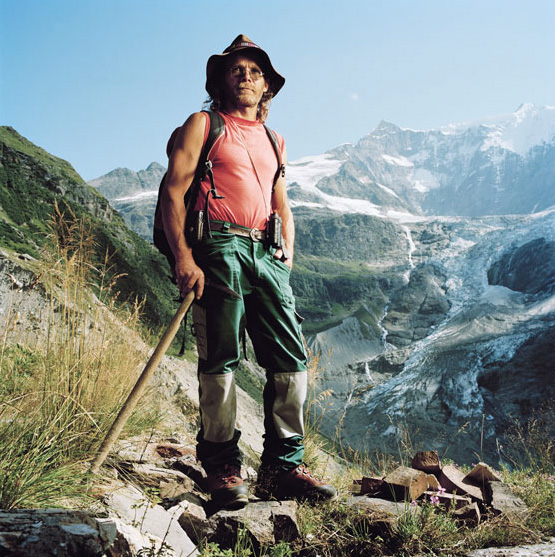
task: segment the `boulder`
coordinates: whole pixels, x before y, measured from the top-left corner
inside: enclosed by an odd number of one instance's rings
[[[415,454],[411,462],[411,467],[417,470],[423,471],[428,474],[439,474],[441,471],[441,464],[438,456],[437,451],[422,451]]]
[[[428,489],[428,481],[427,476],[424,472],[403,466],[402,465],[384,477],[384,487],[383,492],[389,491],[396,500],[405,500],[412,501],[417,499]]]
[[[172,557],[183,557],[197,554],[195,545],[178,523],[177,517],[160,506],[149,501],[147,497],[137,489],[130,487],[126,487],[108,494],[105,501],[110,517],[119,519],[135,528],[142,534],[148,537],[151,541],[151,545],[147,546],[145,550],[155,547],[171,548]]]
[[[441,485],[445,488],[448,493],[454,493],[461,495],[470,495],[474,500],[481,501],[483,500],[482,490],[470,481],[465,474],[454,465],[447,465],[442,468],[439,480]]]
[[[529,510],[524,501],[515,495],[507,484],[495,481],[486,483],[485,496],[486,503],[490,505],[495,515],[502,515],[515,522],[521,522],[527,519],[529,515]]]
[[[367,526],[369,533],[382,536],[389,536],[393,534],[397,531],[399,518],[403,516],[407,513],[416,513],[420,510],[418,506],[405,502],[398,503],[379,498],[363,496],[354,496],[349,498],[346,502],[347,507],[364,513],[368,518]]]
[[[381,493],[384,483],[384,477],[363,477],[361,481],[360,488],[360,495],[370,495],[372,496]]]
[[[441,487],[441,486],[438,479],[437,478],[434,474],[427,474],[427,489],[433,491],[438,491]]]
[[[467,474],[466,478],[474,482],[478,485],[482,485],[489,481],[502,481],[502,479],[498,473],[493,470],[490,466],[482,462],[480,462]]]
[[[0,555],[47,557],[54,555],[61,557],[101,557],[112,544],[117,536],[115,521],[108,519],[99,519],[86,512],[56,509],[41,509],[39,510],[24,510],[0,511]]]
[[[481,515],[478,503],[474,502],[469,504],[455,510],[452,515],[456,520],[464,524],[476,526],[480,523]]]
[[[439,491],[426,491],[425,494],[430,501],[434,501],[447,509],[458,509],[464,507],[468,505],[472,502],[470,497]]]
[[[290,542],[299,537],[299,529],[296,518],[297,503],[293,501],[259,501],[252,502],[243,509],[231,511],[225,510],[219,511],[207,518],[205,511],[199,506],[188,503],[183,503],[169,512],[178,517],[179,524],[196,544],[202,540],[216,542],[223,548],[229,548],[234,547],[240,534],[246,536],[250,545],[258,552],[263,546],[273,545],[281,541]]]
[[[123,462],[118,464],[118,468],[122,469],[126,472],[138,477],[142,486],[143,485],[159,486],[163,482],[177,482],[185,485],[190,492],[193,488],[193,480],[186,474],[176,469],[170,469],[148,463],[141,463],[133,462],[127,463]]]

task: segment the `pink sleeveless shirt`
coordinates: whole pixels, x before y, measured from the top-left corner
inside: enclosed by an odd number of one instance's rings
[[[277,158],[262,123],[238,118],[222,113],[225,124],[225,134],[216,141],[209,156],[213,164],[214,180],[217,192],[225,199],[215,199],[210,195],[210,219],[224,221],[252,228],[264,229],[271,213],[271,200],[273,181],[278,165]],[[207,176],[201,184],[201,188],[195,206],[195,210],[204,209],[206,195],[211,187],[209,178]],[[284,139],[275,133],[283,160],[285,151]],[[207,128],[210,122],[206,113]]]

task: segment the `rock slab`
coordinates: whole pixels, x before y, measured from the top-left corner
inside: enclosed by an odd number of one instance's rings
[[[149,545],[143,550],[159,549],[163,547],[170,548],[172,557],[187,557],[198,554],[194,544],[179,524],[176,517],[159,505],[153,504],[138,489],[127,487],[109,494],[105,500],[111,517],[119,519],[133,527],[150,540]]]
[[[177,521],[194,542],[198,543],[202,540],[217,542],[223,548],[232,548],[237,542],[240,534],[247,537],[249,543],[258,551],[265,546],[273,545],[281,541],[292,542],[300,535],[296,517],[297,505],[296,501],[256,501],[239,510],[231,511],[222,510],[207,518],[203,508],[190,502],[184,502],[179,505],[180,510],[173,508],[168,511],[179,517]]]
[[[77,511],[53,509],[43,510],[24,510],[0,511],[0,555],[15,557],[50,557],[54,555],[58,557],[102,557],[117,537],[116,525],[113,520],[96,518],[88,513]]]

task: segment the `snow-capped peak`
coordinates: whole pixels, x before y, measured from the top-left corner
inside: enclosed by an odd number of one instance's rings
[[[482,147],[482,151],[492,148],[499,148],[514,152],[523,156],[534,146],[550,143],[555,139],[555,107],[547,106],[537,106],[532,103],[524,103],[513,113],[488,117],[480,121],[466,122],[451,124],[438,129],[445,134],[460,134],[467,130],[482,126],[490,131]]]
[[[484,150],[490,147],[498,147],[524,155],[534,146],[552,142],[555,138],[555,107],[539,107],[528,103],[520,106],[516,112],[508,116],[505,121],[494,124],[488,140],[484,145]]]

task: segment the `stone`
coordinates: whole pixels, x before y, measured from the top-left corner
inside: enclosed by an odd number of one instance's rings
[[[401,466],[383,478],[384,486],[383,492],[389,491],[396,500],[403,500],[412,501],[417,499],[426,491],[428,484],[427,475],[423,472],[407,467]]]
[[[465,474],[454,465],[447,465],[442,468],[441,474],[439,480],[442,487],[445,488],[448,493],[452,493],[454,492],[459,495],[470,495],[474,500],[483,501],[483,497],[482,490],[467,479]]]
[[[411,467],[417,470],[423,471],[428,474],[439,474],[441,471],[441,466],[437,451],[422,451],[415,454],[411,462]]]
[[[555,554],[555,538],[552,537],[547,541],[540,543],[528,545],[515,546],[493,547],[475,550],[465,554],[465,557],[553,557]]]
[[[488,465],[480,461],[471,471],[471,472],[467,474],[466,478],[471,481],[479,485],[483,485],[487,481],[502,481],[501,476],[496,472]]]
[[[453,508],[458,509],[468,505],[472,502],[470,497],[444,492],[438,491],[433,491],[429,490],[431,491],[426,491],[424,495],[426,495],[429,501],[432,501],[432,496],[439,504],[447,509],[451,509]]]
[[[112,544],[116,538],[116,526],[114,520],[98,519],[86,512],[69,510],[53,509],[32,510],[23,510],[0,511],[0,555],[44,557],[55,555],[59,557],[101,557]]]
[[[205,511],[202,505],[194,503],[190,501],[181,501],[179,504],[169,509],[168,512],[177,519],[180,525],[194,543],[197,545],[202,538],[210,538],[214,536],[215,532],[209,522]]]
[[[508,485],[502,482],[495,481],[486,483],[485,495],[486,503],[490,505],[495,515],[502,515],[514,521],[519,522],[526,520],[529,515],[529,510],[525,502],[513,493]]]
[[[119,467],[139,477],[144,484],[149,485],[154,485],[158,486],[162,482],[174,481],[175,482],[181,482],[192,487],[192,481],[190,477],[179,470],[160,467],[149,463],[138,463],[132,462],[130,463],[120,463]]]
[[[111,493],[107,496],[105,501],[110,517],[119,519],[129,524],[154,541],[155,545],[164,543],[166,548],[171,548],[172,557],[183,557],[196,554],[196,547],[179,524],[177,517],[159,505],[152,504],[144,494],[134,487],[126,487]]]
[[[292,542],[300,535],[296,517],[297,503],[293,501],[260,501],[250,503],[243,509],[232,511],[222,510],[207,518],[202,508],[197,506],[180,504],[178,509],[171,510],[174,515],[178,517],[178,522],[196,544],[202,539],[216,542],[223,548],[231,548],[236,544],[239,532],[247,536],[249,542],[257,553],[263,546],[274,545],[280,541]]]
[[[177,480],[161,481],[159,485],[159,490],[160,498],[164,500],[175,500],[180,498],[184,495],[193,491],[194,487],[194,482],[190,478],[186,477],[186,479],[178,481]]]
[[[196,456],[196,452],[195,449],[187,446],[176,443],[168,442],[156,444],[156,451],[161,457],[166,459],[182,457],[187,455],[191,455]]]
[[[383,487],[384,481],[383,477],[363,477],[361,481],[360,488],[360,495],[376,495],[380,493]]]
[[[158,551],[162,556],[162,540],[144,534],[134,527],[118,519],[115,520],[117,531],[116,539],[110,547],[108,553],[109,557],[128,557],[143,554],[148,551]]]
[[[478,503],[474,502],[469,504],[455,510],[451,515],[458,521],[465,524],[476,526],[480,523],[481,515]]]
[[[175,460],[172,464],[172,468],[179,471],[183,473],[193,480],[198,486],[202,488],[205,484],[206,477],[206,473],[202,467],[195,462],[191,462],[187,457],[183,457]]]
[[[117,457],[117,461],[143,463],[156,461],[156,460],[160,461],[161,458],[156,451],[156,442],[138,436],[133,438],[123,439],[119,439],[115,445],[113,452]]]
[[[398,529],[398,520],[408,512],[415,513],[420,511],[419,507],[406,502],[398,503],[379,498],[364,496],[355,496],[349,498],[346,502],[347,507],[358,510],[368,516],[369,521],[367,525],[369,532],[375,535],[388,536],[395,534]]]
[[[429,490],[436,491],[440,489],[441,487],[439,481],[435,475],[431,474],[427,474],[427,489]]]

